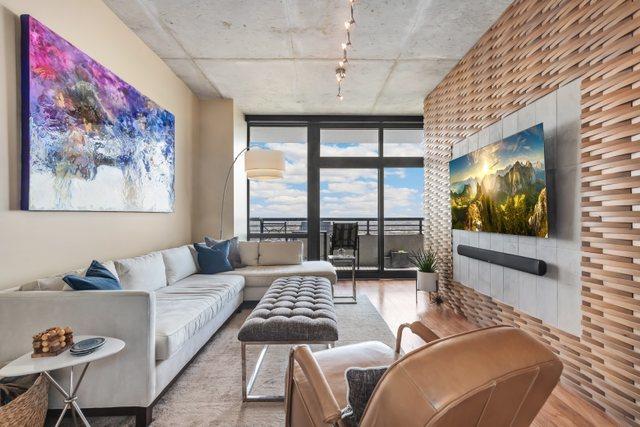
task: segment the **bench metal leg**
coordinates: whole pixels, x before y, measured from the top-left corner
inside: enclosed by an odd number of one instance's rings
[[[241,342],[242,387],[242,398],[243,402],[278,402],[286,400],[284,395],[252,395],[251,393],[260,369],[270,345],[287,345],[289,346],[299,344],[318,345],[325,345],[329,348],[333,348],[336,342],[326,341],[305,342],[295,341],[277,341],[275,342]],[[250,345],[261,345],[262,348],[257,360],[256,365],[248,381],[247,380],[247,347]]]
[[[242,373],[242,394],[243,402],[273,402],[284,401],[284,395],[251,395],[251,393],[268,348],[268,345],[264,345],[257,360],[256,365],[247,384],[247,368],[246,351],[247,343],[241,343]]]

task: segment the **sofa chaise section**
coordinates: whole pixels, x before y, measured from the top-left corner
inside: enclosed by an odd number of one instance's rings
[[[246,301],[258,301],[266,292],[275,279],[283,277],[298,276],[313,276],[326,278],[333,284],[337,282],[337,277],[335,269],[330,263],[323,261],[305,261],[300,264],[290,265],[262,265],[242,267],[230,272],[221,273],[220,275],[240,275],[244,277],[245,283],[245,288],[244,292]]]

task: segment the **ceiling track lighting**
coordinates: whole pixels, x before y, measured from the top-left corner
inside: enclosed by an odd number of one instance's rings
[[[338,66],[335,70],[335,74],[338,87],[337,97],[341,102],[343,99],[342,84],[346,76],[346,66],[348,62],[347,52],[352,46],[351,33],[355,24],[354,13],[354,5],[358,0],[348,0],[349,6],[349,20],[345,21],[344,25],[346,32],[346,41],[341,43],[342,54],[342,58],[338,60]]]

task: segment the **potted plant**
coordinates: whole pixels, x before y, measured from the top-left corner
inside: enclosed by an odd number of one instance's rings
[[[409,258],[411,263],[417,268],[417,289],[422,291],[431,292],[437,291],[437,284],[438,274],[437,272],[438,258],[434,250],[421,250],[420,251],[412,252]]]

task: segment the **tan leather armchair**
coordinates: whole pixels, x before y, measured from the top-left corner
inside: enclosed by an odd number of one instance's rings
[[[320,426],[330,425],[343,426],[341,411],[347,404],[347,387],[344,372],[351,367],[372,367],[391,365],[379,382],[370,399],[360,423],[362,427],[381,426],[526,426],[531,423],[558,382],[562,369],[562,362],[547,347],[520,329],[504,326],[490,327],[440,339],[420,322],[400,326],[395,351],[380,342],[365,342],[311,353],[309,346],[298,346],[291,349],[287,378],[286,407],[286,426],[291,427]],[[428,343],[400,358],[401,333],[406,326]]]

